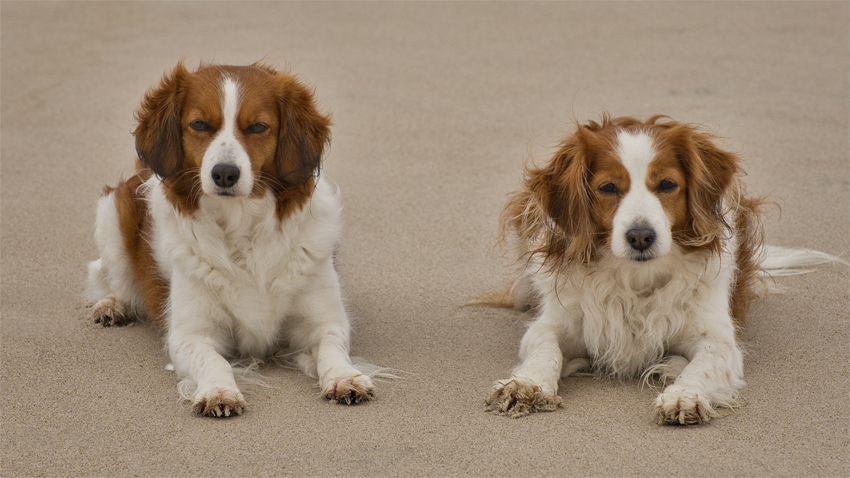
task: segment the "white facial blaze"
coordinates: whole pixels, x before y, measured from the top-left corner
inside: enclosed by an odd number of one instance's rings
[[[613,220],[612,243],[612,252],[617,256],[623,258],[635,258],[638,254],[629,244],[626,233],[633,228],[650,229],[655,235],[655,240],[652,246],[644,252],[644,258],[654,258],[662,256],[669,252],[672,242],[670,223],[661,203],[654,193],[647,188],[646,183],[649,166],[656,154],[652,138],[644,132],[632,133],[623,131],[618,134],[617,154],[630,175],[630,189],[622,199]]]
[[[225,78],[222,84],[222,104],[223,126],[211,142],[204,156],[201,169],[202,186],[205,194],[214,195],[222,193],[225,189],[216,185],[212,176],[212,170],[216,165],[225,164],[237,167],[241,173],[237,182],[227,190],[227,194],[239,197],[249,196],[253,188],[253,175],[249,156],[243,146],[236,138],[237,118],[239,111],[239,86],[235,81],[229,78]]]

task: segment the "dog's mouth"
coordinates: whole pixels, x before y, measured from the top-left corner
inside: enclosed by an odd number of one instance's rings
[[[216,187],[211,191],[206,194],[216,197],[225,198],[237,198],[249,196],[241,190],[235,187],[227,188]]]
[[[642,252],[637,252],[630,254],[629,260],[630,259],[635,262],[642,263],[650,262],[658,257],[655,253],[648,251]]]

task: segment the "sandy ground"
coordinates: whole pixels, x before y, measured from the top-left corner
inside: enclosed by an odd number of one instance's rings
[[[779,197],[783,213],[771,215],[766,226],[769,243],[814,248],[847,257],[850,250],[850,8],[846,2],[590,3],[222,3],[118,2],[66,3],[4,1],[0,7],[2,138],[2,350],[2,476],[236,476],[301,475],[402,476],[417,475],[528,476],[541,475],[848,476],[850,410],[848,267],[823,267],[814,274],[781,279],[788,293],[764,298],[751,308],[747,339],[745,408],[699,428],[657,427],[649,414],[655,391],[627,383],[577,377],[562,384],[563,409],[513,420],[482,411],[492,382],[509,375],[528,316],[516,311],[458,307],[466,300],[506,284],[511,274],[496,243],[497,218],[507,193],[519,185],[523,160],[544,160],[574,120],[598,119],[601,112],[644,117],[659,113],[706,126],[725,138],[725,146],[746,157],[750,191]],[[202,60],[241,65],[264,59],[294,72],[311,85],[335,124],[323,174],[341,188],[345,201],[345,232],[338,265],[354,326],[353,353],[376,363],[408,372],[403,380],[380,383],[376,402],[352,408],[320,400],[314,381],[294,371],[268,365],[261,368],[272,388],[254,388],[245,415],[227,421],[196,417],[178,395],[159,332],[149,324],[103,330],[88,323],[83,298],[86,262],[97,257],[93,239],[94,206],[102,187],[133,171],[133,111],[145,90],[183,56],[190,66]]]

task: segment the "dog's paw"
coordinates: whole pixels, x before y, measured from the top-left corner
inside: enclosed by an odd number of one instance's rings
[[[322,396],[328,399],[333,403],[357,404],[361,402],[370,401],[375,398],[375,390],[370,378],[366,375],[362,374],[358,374],[353,376],[347,376],[331,378],[324,380]]]
[[[94,323],[100,324],[104,327],[129,325],[133,322],[133,317],[128,312],[127,307],[114,296],[110,294],[96,302],[91,308],[91,316]]]
[[[707,422],[719,415],[713,407],[705,395],[701,395],[695,392],[682,387],[671,386],[658,396],[655,403],[655,421],[660,425],[696,425]]]
[[[201,415],[216,417],[228,417],[233,413],[237,415],[241,415],[246,405],[243,395],[239,390],[233,388],[221,387],[217,387],[203,392],[199,391],[193,403],[193,411]]]
[[[544,393],[540,386],[524,382],[517,378],[497,381],[490,396],[485,402],[487,406],[485,410],[514,418],[519,418],[534,412],[553,411],[560,407],[562,402],[561,398],[555,394]]]

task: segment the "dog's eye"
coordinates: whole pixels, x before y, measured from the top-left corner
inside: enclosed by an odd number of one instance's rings
[[[269,126],[265,124],[261,123],[257,123],[257,124],[252,125],[247,128],[246,131],[251,134],[259,134],[264,132],[268,130]]]
[[[677,184],[671,181],[667,180],[662,180],[657,187],[658,192],[669,192],[675,190],[678,186]]]
[[[191,128],[196,131],[203,132],[209,131],[212,129],[211,128],[208,124],[204,122],[199,120],[200,121],[195,121],[189,124],[190,128]]]
[[[616,186],[612,183],[608,183],[598,188],[599,191],[606,194],[614,194],[619,192]]]

